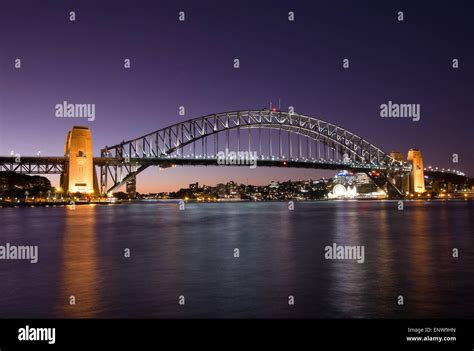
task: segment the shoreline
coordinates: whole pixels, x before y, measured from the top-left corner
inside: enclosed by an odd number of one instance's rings
[[[46,202],[0,202],[0,208],[5,208],[28,207],[63,207],[68,206],[91,205],[105,205],[120,204],[122,201],[112,202],[97,201],[85,202],[77,202],[73,203],[69,202],[50,202],[44,201]]]
[[[302,202],[351,202],[368,201],[372,202],[381,201],[402,201],[406,202],[429,201],[445,202],[456,201],[465,201],[474,200],[471,198],[451,198],[447,199],[431,198],[405,199],[378,199],[362,198],[360,199],[311,199],[297,200],[293,199],[279,200],[260,200],[238,199],[228,200],[224,199],[211,201],[176,199],[143,199],[123,200],[119,200],[115,202],[96,201],[86,202],[77,202],[73,204],[70,202],[13,202],[0,202],[0,208],[9,208],[56,207],[64,207],[78,205],[78,206],[87,205],[110,205],[127,203],[131,204],[136,203],[178,203],[183,200],[186,203],[251,203],[289,202],[287,201]]]

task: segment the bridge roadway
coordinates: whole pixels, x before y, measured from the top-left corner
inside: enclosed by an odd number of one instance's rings
[[[218,159],[214,157],[184,157],[133,158],[128,159],[122,158],[100,157],[94,157],[94,165],[99,167],[108,166],[159,166],[162,168],[167,168],[174,165],[179,166],[218,166]],[[375,170],[380,170],[393,169],[393,164],[389,166],[384,166],[372,164],[353,163],[349,164],[324,160],[302,159],[304,160],[292,159],[292,160],[276,158],[271,159],[267,158],[257,158],[257,167],[305,168],[310,169],[318,169],[339,170],[343,169],[356,172],[367,172]],[[18,163],[16,157],[0,157],[0,171],[11,171],[26,174],[61,174],[64,170],[67,159],[67,157],[45,156],[38,157],[32,156],[27,157],[21,157]],[[231,166],[250,167],[250,164],[229,164],[226,166]],[[409,168],[400,166],[400,171],[410,172]]]

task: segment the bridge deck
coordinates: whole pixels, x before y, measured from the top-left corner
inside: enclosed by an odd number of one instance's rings
[[[61,173],[67,160],[67,157],[48,156],[34,157],[29,156],[17,159],[14,157],[0,157],[0,171],[12,171],[24,173],[33,173],[37,174],[43,171],[47,174]],[[206,158],[170,158],[166,157],[154,158],[134,158],[126,159],[122,158],[94,157],[94,165],[99,166],[118,166],[122,165],[137,166],[159,166],[165,168],[175,165],[186,166],[218,166],[218,159],[210,157]],[[277,159],[257,159],[256,162],[257,167],[307,168],[310,169],[324,169],[337,170],[344,169],[362,172],[373,170],[382,170],[388,168],[380,165],[360,164],[346,164],[339,162],[332,162],[325,160],[289,160],[275,158]],[[230,166],[250,167],[250,164],[226,164]],[[409,169],[400,168],[403,171],[409,171]]]
[[[109,158],[99,157],[101,158],[94,158],[94,165],[101,166],[124,165],[124,164],[140,166],[159,166],[165,168],[170,167],[174,165],[178,166],[218,166],[218,158],[131,158],[125,162],[125,159]],[[257,159],[256,162],[257,167],[271,167],[294,168],[325,169],[337,170],[344,169],[362,172],[373,170],[380,170],[388,168],[377,165],[362,164],[358,165],[354,164],[346,164],[337,162],[331,163],[327,161],[308,160],[262,159]],[[250,167],[250,164],[225,164],[228,166]]]

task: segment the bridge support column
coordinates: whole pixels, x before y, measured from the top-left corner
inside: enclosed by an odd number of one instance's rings
[[[126,183],[126,191],[130,199],[131,198],[136,198],[137,193],[136,190],[136,177],[129,179]]]
[[[412,164],[412,169],[410,177],[410,192],[415,193],[425,193],[425,184],[424,175],[423,160],[421,152],[419,149],[410,149],[408,152],[407,161]]]
[[[65,171],[61,176],[61,186],[63,191],[71,193],[87,193],[89,194],[96,193],[97,189],[97,183],[94,179],[95,174],[93,160],[92,139],[90,129],[87,127],[75,126],[68,132],[64,149],[65,155],[67,159],[66,164]]]
[[[107,166],[101,166],[100,169],[100,193],[101,195],[105,195],[107,192]]]

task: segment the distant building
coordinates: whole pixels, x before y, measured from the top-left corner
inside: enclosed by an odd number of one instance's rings
[[[193,183],[189,184],[189,189],[194,190],[198,190],[199,188],[199,183],[197,182],[195,183]]]
[[[357,185],[362,184],[371,184],[372,182],[372,181],[369,176],[365,173],[356,173],[355,176],[355,182]]]
[[[280,185],[280,183],[278,182],[272,181],[270,185],[268,186],[273,189],[278,189]]]
[[[238,184],[233,181],[229,181],[226,186],[228,189],[228,194],[232,196],[236,196],[239,195],[239,189]]]
[[[350,172],[349,172],[346,170],[341,170],[335,175],[334,180],[335,183],[346,185],[354,183],[355,179],[354,173]]]

